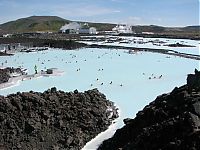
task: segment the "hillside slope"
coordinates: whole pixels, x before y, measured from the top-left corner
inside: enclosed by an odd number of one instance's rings
[[[55,16],[30,16],[32,17],[23,18],[13,21],[8,22],[0,25],[0,33],[19,33],[28,32],[45,31],[54,32],[58,32],[59,30],[63,25],[73,21],[68,20]],[[95,27],[99,30],[110,30],[115,26],[114,24],[100,23],[93,23],[87,22],[91,27]],[[83,24],[86,22],[80,22],[79,23]]]
[[[66,23],[69,23],[69,21],[61,18],[60,17],[52,16],[31,16],[31,17],[19,19],[15,21],[8,22],[1,25],[0,26],[1,32],[10,32],[8,33],[17,32],[26,32],[43,31],[57,31],[60,27]]]
[[[8,22],[0,25],[0,34],[13,33],[22,33],[42,31],[45,32],[58,32],[59,30],[63,25],[72,21],[68,20],[55,16],[30,16],[32,17],[23,18],[13,21]],[[154,25],[146,25],[140,26],[142,25],[138,25],[136,26],[132,26],[133,31],[138,34],[142,34],[142,36],[151,36],[166,37],[183,38],[196,39],[200,39],[200,27],[199,25],[195,26],[179,27],[166,27]],[[87,23],[91,27],[96,27],[98,31],[111,31],[114,26],[115,28],[116,24],[106,23],[93,23],[91,22],[75,21],[81,24]],[[153,35],[149,35],[142,32],[152,32],[155,34]]]

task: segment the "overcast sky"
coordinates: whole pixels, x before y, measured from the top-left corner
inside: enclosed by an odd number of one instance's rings
[[[32,15],[58,16],[67,19],[77,21],[107,22],[114,23],[124,23],[136,25],[150,25],[150,24],[166,26],[178,26],[199,25],[199,14],[200,0],[0,0],[0,24],[9,21],[18,19],[23,17],[34,16]]]

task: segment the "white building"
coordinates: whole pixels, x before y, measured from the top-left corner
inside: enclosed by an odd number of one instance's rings
[[[131,26],[125,25],[118,25],[111,30],[117,33],[133,33],[132,28]]]
[[[73,34],[97,34],[97,32],[96,28],[92,27],[89,27],[89,25],[85,23],[84,25],[81,25],[76,22],[72,22],[72,23],[67,24],[61,27],[60,30],[62,33]]]

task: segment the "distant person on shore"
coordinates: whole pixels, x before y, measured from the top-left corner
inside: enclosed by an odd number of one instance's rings
[[[35,74],[39,73],[37,71],[37,66],[36,65],[34,66]]]

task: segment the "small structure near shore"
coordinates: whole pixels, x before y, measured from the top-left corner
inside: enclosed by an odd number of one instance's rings
[[[53,74],[57,71],[59,70],[56,68],[50,68],[48,69],[47,69],[46,73],[49,74]]]

